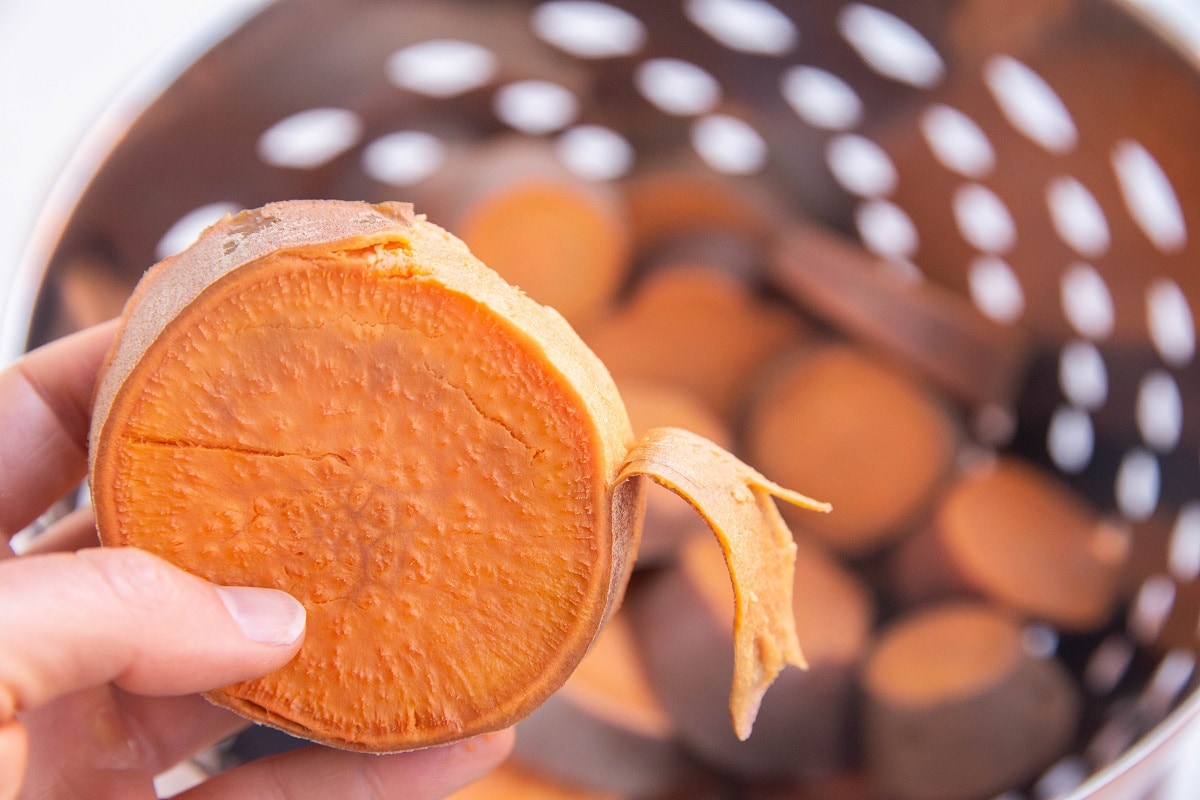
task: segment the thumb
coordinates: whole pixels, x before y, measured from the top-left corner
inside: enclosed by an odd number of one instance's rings
[[[306,622],[304,608],[288,594],[277,590],[245,587],[219,587],[187,573],[146,552],[130,548],[98,548],[63,554],[23,557],[0,562],[0,723],[15,712],[37,707],[60,695],[112,681],[132,692],[156,695],[177,695],[206,690],[265,674],[284,665],[298,650]]]

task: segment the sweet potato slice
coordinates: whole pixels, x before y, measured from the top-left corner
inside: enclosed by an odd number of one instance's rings
[[[102,543],[142,547],[216,582],[279,587],[296,595],[310,613],[306,641],[294,661],[274,674],[210,692],[212,701],[303,737],[350,749],[392,751],[435,744],[507,726],[530,712],[566,680],[621,597],[636,551],[644,481],[627,476],[694,475],[691,495],[729,496],[736,490],[763,500],[765,482],[731,457],[726,463],[684,434],[650,439],[650,457],[627,463],[633,442],[628,418],[610,375],[559,315],[528,298],[474,258],[461,242],[402,205],[297,200],[231,216],[207,231],[193,247],[148,271],[130,302],[96,392],[90,446],[92,496]],[[776,575],[780,537],[769,528],[779,513],[768,503],[757,510],[769,523],[716,510],[717,526],[749,523],[746,534],[717,531],[722,542],[740,541],[733,564],[742,594],[767,601],[738,609],[754,646],[742,651],[743,674],[763,679],[800,655],[786,640],[790,618],[777,619],[776,592],[789,590],[790,573]],[[741,687],[738,718],[743,729],[753,717],[753,692]],[[739,483],[705,490],[710,480]]]
[[[798,317],[782,306],[760,298],[736,277],[709,267],[678,265],[653,272],[636,285],[628,301],[580,327],[582,337],[619,380],[655,382],[692,393],[731,425],[738,418],[749,384],[772,359],[805,338],[808,330]]]
[[[479,259],[539,302],[552,306],[574,325],[597,314],[612,301],[631,268],[631,237],[627,212],[622,196],[609,184],[585,180],[564,167],[547,144],[538,140],[500,138],[464,155],[457,167],[451,169],[436,192],[447,196],[434,199],[434,209],[445,207],[447,223]]]
[[[673,722],[652,692],[625,611],[620,610],[609,619],[584,659],[563,687],[518,725],[512,762],[572,785],[613,792],[625,798],[660,798],[695,781],[698,771],[694,761],[686,757]]]
[[[913,604],[956,595],[985,597],[1028,618],[1043,620],[1068,631],[1094,631],[1110,619],[1118,597],[1119,580],[1128,545],[1125,534],[1099,514],[1086,499],[1053,473],[1010,456],[977,464],[957,477],[939,501],[929,525],[903,544],[892,560],[893,581],[902,600]]]
[[[1066,751],[1076,733],[1082,699],[1066,668],[1056,659],[1033,656],[1023,648],[1020,624],[1006,614],[982,603],[954,602],[927,606],[890,624],[863,667],[865,761],[882,796],[904,800],[949,800],[989,797],[1032,778]]]
[[[631,220],[634,248],[643,257],[671,243],[709,235],[715,232],[736,237],[755,246],[763,246],[773,238],[785,213],[779,207],[778,201],[766,186],[750,181],[736,180],[709,170],[690,153],[671,156],[661,163],[624,181],[622,187]]]
[[[822,343],[802,348],[780,361],[749,409],[745,433],[748,461],[789,485],[817,486],[816,493],[839,507],[839,514],[802,520],[788,515],[788,522],[811,531],[839,553],[856,556],[877,552],[905,534],[921,517],[951,475],[962,432],[949,407],[924,384],[861,347],[846,343]]]

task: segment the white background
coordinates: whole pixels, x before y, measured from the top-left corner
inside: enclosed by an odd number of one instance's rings
[[[82,141],[98,142],[111,137],[97,134],[97,127],[107,124],[115,136],[127,120],[161,88],[164,78],[174,75],[202,52],[204,46],[232,25],[265,4],[267,0],[0,0],[0,324],[4,324],[9,293],[19,294],[12,282],[17,266],[52,193],[52,188],[72,158],[83,163],[103,157],[103,151],[85,152],[79,147]],[[1,360],[12,353],[0,353]]]

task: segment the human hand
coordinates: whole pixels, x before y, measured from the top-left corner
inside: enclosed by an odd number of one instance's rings
[[[16,558],[4,543],[77,485],[86,473],[86,444],[92,385],[115,328],[110,322],[36,350],[0,374],[0,630],[0,798],[154,798],[153,776],[239,730],[248,723],[194,693],[267,673],[285,664],[299,648],[304,631],[304,608],[282,591],[245,587],[219,587],[184,572],[147,553],[129,548],[98,548],[89,511],[74,512],[37,539],[28,552]],[[320,798],[442,797],[482,775],[506,757],[513,739],[507,730],[452,745],[385,757],[310,747],[237,767],[177,796],[182,800],[265,797],[293,800]]]

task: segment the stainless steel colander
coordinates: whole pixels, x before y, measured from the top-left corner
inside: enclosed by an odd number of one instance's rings
[[[1200,634],[1167,651],[1152,646],[1178,598],[1200,583],[1200,388],[1195,315],[1200,293],[1200,63],[1155,25],[1118,0],[836,0],[495,1],[279,0],[207,52],[144,110],[96,170],[46,252],[26,263],[26,285],[39,286],[28,318],[4,323],[27,334],[26,348],[112,315],[147,265],[174,251],[225,211],[288,197],[421,200],[461,155],[498,133],[548,142],[565,165],[588,180],[613,181],[665,159],[685,158],[736,183],[767,184],[790,214],[854,236],[900,276],[942,284],[966,297],[981,316],[1029,334],[1033,355],[1027,378],[1013,404],[975,403],[978,434],[1055,469],[1133,532],[1132,550],[1153,561],[1120,620],[1103,633],[1063,644],[1089,695],[1086,729],[1079,748],[1030,787],[1015,787],[1006,800],[1051,797],[1141,798],[1179,753],[1172,750],[1200,712],[1196,672]],[[1139,539],[1152,522],[1165,534]]]

